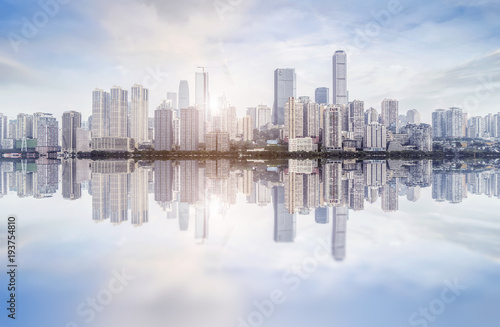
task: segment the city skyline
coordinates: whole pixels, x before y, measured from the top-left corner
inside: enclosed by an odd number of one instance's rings
[[[278,67],[294,67],[297,71],[297,95],[313,96],[317,87],[331,85],[331,57],[336,50],[344,49],[349,57],[348,82],[350,97],[365,100],[368,107],[374,107],[384,98],[399,99],[402,112],[415,108],[425,116],[440,107],[469,107],[480,116],[494,111],[499,95],[497,89],[499,73],[497,68],[500,57],[497,44],[490,41],[497,22],[486,14],[499,6],[492,1],[465,3],[457,1],[430,4],[400,3],[396,9],[373,3],[364,10],[354,10],[355,4],[304,3],[294,2],[286,9],[273,4],[265,4],[273,9],[267,14],[282,20],[287,10],[292,14],[308,13],[325,25],[322,29],[317,22],[307,29],[299,29],[300,24],[281,35],[283,42],[277,46],[271,46],[280,36],[268,21],[261,27],[243,27],[243,15],[253,15],[263,4],[259,2],[237,6],[225,14],[222,20],[216,9],[200,7],[205,15],[202,20],[195,20],[177,36],[185,40],[203,26],[207,27],[207,34],[221,41],[208,46],[204,40],[210,36],[200,36],[176,50],[153,45],[160,32],[166,36],[181,23],[177,19],[166,22],[162,18],[170,16],[169,6],[153,2],[148,6],[133,2],[122,4],[132,12],[141,12],[146,17],[155,17],[146,29],[151,33],[141,33],[141,43],[162,56],[138,54],[135,48],[115,41],[130,28],[114,29],[111,25],[124,26],[123,18],[107,10],[113,3],[92,4],[110,24],[94,28],[83,34],[71,27],[66,31],[60,28],[68,25],[71,18],[77,15],[83,20],[90,18],[82,5],[72,3],[61,5],[55,17],[34,36],[16,46],[11,44],[12,34],[22,37],[23,17],[31,18],[33,14],[43,9],[35,2],[19,8],[14,4],[2,4],[2,12],[8,13],[0,28],[6,38],[2,40],[0,59],[5,93],[13,97],[1,97],[0,104],[3,112],[9,114],[20,107],[29,112],[35,103],[30,98],[20,96],[21,89],[34,95],[42,111],[53,110],[56,116],[70,109],[84,113],[91,108],[90,100],[75,90],[80,89],[94,89],[97,79],[101,85],[132,85],[140,82],[151,89],[151,103],[160,103],[168,92],[177,91],[179,80],[188,80],[191,86],[195,86],[193,74],[200,65],[209,67],[213,99],[225,93],[240,113],[247,107],[261,103],[272,104],[272,77],[267,73]],[[47,61],[47,45],[63,38],[84,43],[99,40],[96,45],[102,52],[90,48],[88,55],[96,60],[86,64],[71,59],[72,49],[65,48],[59,61]],[[336,26],[325,18],[334,9],[352,19]],[[263,27],[273,32],[268,37],[259,41],[247,36],[250,31],[259,32]],[[198,17],[199,11],[179,5],[180,17]],[[71,81],[66,75],[53,74],[61,68],[80,77]],[[466,43],[471,47],[450,54],[450,49]],[[440,41],[425,38],[430,27],[433,34],[441,36]],[[41,87],[41,80],[52,73],[50,86]],[[386,50],[395,42],[401,42],[397,52]],[[239,46],[231,41],[235,38],[241,38],[247,42]],[[253,47],[264,50],[255,55],[255,51],[243,51]],[[138,40],[138,33],[128,33],[131,40]],[[169,36],[165,42],[175,42],[175,36]],[[114,46],[119,53],[109,49],[108,42]],[[389,13],[389,17],[383,22],[383,13]],[[465,77],[459,80],[453,77],[458,74]],[[474,38],[464,31],[474,31]],[[308,57],[316,58],[313,62],[307,61]],[[451,30],[465,33],[455,32],[449,37]]]

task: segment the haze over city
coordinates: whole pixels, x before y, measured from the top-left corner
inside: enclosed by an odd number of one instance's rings
[[[273,73],[276,68],[295,68],[297,77],[297,96],[314,96],[314,90],[321,86],[332,88],[332,55],[338,48],[348,53],[348,81],[349,99],[365,100],[365,108],[373,107],[380,111],[380,103],[385,98],[399,99],[400,113],[414,108],[421,112],[422,122],[431,123],[431,112],[438,108],[460,107],[474,116],[498,111],[500,68],[500,56],[497,31],[500,24],[495,13],[500,9],[497,1],[390,1],[386,2],[368,1],[333,2],[323,1],[266,2],[262,1],[189,1],[185,2],[131,1],[50,2],[25,1],[21,4],[9,1],[0,3],[0,32],[5,37],[0,40],[0,83],[2,87],[0,102],[1,113],[13,116],[19,112],[50,112],[59,117],[67,110],[78,110],[85,116],[92,114],[91,91],[97,87],[107,89],[115,85],[128,89],[138,82],[150,90],[150,116],[169,91],[177,92],[180,80],[187,80],[194,91],[194,78],[199,66],[209,67],[212,108],[219,96],[223,95],[238,109],[238,115],[244,115],[246,108],[263,104],[273,107]],[[40,12],[52,13],[46,21]],[[27,24],[35,24],[31,31]]]

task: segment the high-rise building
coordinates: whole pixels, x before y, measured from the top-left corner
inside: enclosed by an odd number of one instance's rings
[[[341,109],[339,106],[330,107],[324,110],[323,126],[323,146],[329,150],[342,150],[342,125],[341,127],[342,117]]]
[[[36,132],[34,132],[34,128],[33,115],[25,114],[21,113],[17,115],[17,129],[16,127],[17,133],[17,139],[29,138],[33,138]]]
[[[68,111],[63,113],[62,120],[62,151],[72,152],[76,152],[77,146],[77,129],[81,127],[81,113],[74,111]]]
[[[417,125],[421,123],[420,113],[415,109],[411,109],[407,111],[406,118],[408,124],[415,124]]]
[[[8,138],[8,117],[0,113],[0,143],[1,145],[1,141]]]
[[[110,97],[109,93],[102,90],[96,88],[92,93],[92,127],[91,125],[92,138],[99,138],[109,136],[109,113]]]
[[[210,103],[209,84],[209,77],[208,72],[202,71],[204,72],[197,72],[195,76],[195,104],[199,110],[199,142],[205,143],[206,123],[211,120]]]
[[[446,131],[446,137],[453,138],[465,137],[464,128],[464,118],[463,113],[461,108],[453,107],[446,111],[445,121]]]
[[[259,105],[257,108],[257,118],[258,116],[257,128],[261,128],[266,125],[270,123],[271,123],[271,112],[272,114],[271,108],[265,105]]]
[[[255,107],[249,107],[248,109],[247,107],[246,115],[248,115],[252,117],[253,127],[253,129],[257,128],[257,108]]]
[[[381,123],[386,126],[387,130],[391,130],[394,133],[399,133],[398,100],[392,99],[384,99],[381,104]]]
[[[365,151],[385,151],[387,147],[386,131],[386,127],[378,123],[374,122],[369,124],[365,127],[363,147]]]
[[[155,111],[154,124],[154,149],[158,151],[171,151],[174,142],[173,123],[173,111],[168,105],[166,101],[163,101],[158,107]]]
[[[198,131],[199,125],[199,109],[191,107],[189,108],[184,108],[180,109],[181,116],[180,119],[180,151],[199,151],[199,135]]]
[[[325,105],[329,104],[329,88],[325,87],[320,87],[315,89],[315,101],[316,103],[321,105],[321,104]]]
[[[179,86],[179,91],[178,108],[181,109],[185,109],[190,107],[190,101],[189,88],[188,81],[184,80],[181,80]]]
[[[405,127],[406,132],[409,138],[409,144],[415,146],[417,150],[422,151],[432,151],[432,127],[427,124],[422,124],[418,125],[410,124]]]
[[[57,120],[50,114],[43,114],[38,117],[36,129],[37,129],[37,142],[36,151],[41,154],[45,154],[49,152],[57,152],[60,150],[59,145],[59,125]]]
[[[129,137],[128,124],[129,117],[128,112],[128,90],[123,90],[120,86],[115,86],[110,90],[109,97],[109,137]]]
[[[230,135],[230,139],[234,139],[237,137],[238,131],[238,120],[236,112],[236,107],[232,106],[229,106],[227,112],[227,128]]]
[[[436,109],[432,114],[433,139],[434,138],[441,138],[446,137],[446,110],[444,109]]]
[[[292,139],[299,138],[304,136],[304,125],[303,127],[304,119],[304,103],[297,101],[293,96],[285,103],[285,116],[283,137],[286,139]]]
[[[253,139],[253,120],[251,116],[250,115],[246,115],[246,116],[242,118],[243,130],[243,141],[252,141]]]
[[[178,111],[179,107],[178,109],[177,93],[173,92],[167,92],[167,100],[169,100],[171,101],[171,105],[173,110]]]
[[[272,117],[272,121],[274,125],[285,125],[285,104],[289,99],[291,97],[296,98],[296,78],[295,69],[276,69],[274,72],[274,100]]]
[[[348,105],[347,79],[347,62],[346,53],[342,50],[337,50],[333,56],[333,104],[341,104]]]
[[[134,139],[136,147],[142,144],[150,142],[148,134],[148,122],[149,100],[149,90],[140,85],[135,84],[131,90],[131,130],[130,137]]]
[[[370,107],[372,108],[367,109],[365,113],[365,125],[369,124],[374,122],[379,123],[379,117],[378,113],[375,108]]]
[[[303,133],[304,137],[318,138],[320,133],[320,105],[315,102],[309,102],[304,104],[303,115],[303,127],[304,131]]]
[[[348,118],[348,131],[352,133],[354,139],[357,143],[356,147],[360,149],[363,145],[364,129],[365,124],[364,121],[364,101],[355,100],[349,103]]]

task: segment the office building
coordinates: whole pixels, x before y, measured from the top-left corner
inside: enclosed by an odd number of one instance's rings
[[[155,111],[154,122],[154,149],[158,151],[171,151],[174,143],[173,115],[173,111],[168,105],[166,101],[163,101],[158,107]]]
[[[320,87],[315,89],[315,101],[317,104],[324,105],[328,105],[329,103],[329,88],[325,87]]]
[[[333,104],[339,104],[348,105],[347,79],[347,62],[346,53],[341,50],[337,50],[333,56]]]
[[[81,113],[74,111],[68,111],[63,113],[62,120],[62,151],[69,152],[76,152],[77,146],[77,129],[81,127],[82,120]]]
[[[381,104],[381,123],[386,126],[387,130],[391,130],[394,133],[399,133],[399,116],[398,101],[394,99],[384,99]]]
[[[137,148],[142,144],[150,142],[148,131],[148,121],[149,99],[149,90],[140,85],[135,84],[131,89],[131,129],[130,136],[134,141]]]
[[[184,80],[181,80],[179,85],[179,89],[178,108],[181,109],[186,109],[190,107],[190,98],[188,81]]]
[[[323,146],[328,150],[342,150],[342,128],[341,124],[342,120],[342,115],[341,108],[337,106],[330,107],[324,110],[323,126]]]
[[[210,104],[209,81],[209,77],[208,72],[202,71],[204,72],[197,72],[195,75],[195,104],[199,111],[199,124],[198,128],[199,136],[199,143],[205,143],[206,123],[211,120]]]
[[[295,69],[276,69],[274,72],[274,105],[273,103],[272,121],[274,125],[285,125],[285,104],[291,97],[296,98],[296,78]]]
[[[180,120],[180,151],[199,151],[199,135],[198,131],[199,127],[199,110],[195,108],[191,107],[192,108],[181,108],[180,111],[181,115]]]

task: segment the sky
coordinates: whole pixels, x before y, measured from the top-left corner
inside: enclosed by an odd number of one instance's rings
[[[194,99],[194,77],[200,66],[208,67],[212,105],[223,94],[242,116],[248,106],[273,105],[273,73],[276,68],[295,68],[297,76],[297,96],[314,96],[315,88],[325,86],[332,90],[332,55],[337,50],[346,50],[348,58],[348,87],[350,99],[365,100],[365,108],[373,107],[379,111],[383,98],[394,98],[400,101],[400,114],[415,108],[421,113],[422,121],[430,123],[431,112],[437,108],[462,107],[471,116],[500,112],[500,1],[476,0],[425,0],[353,1],[321,0],[316,1],[210,0],[163,1],[157,0],[85,1],[63,0],[22,1],[0,0],[0,112],[13,118],[18,113],[49,112],[59,116],[66,110],[80,110],[86,118],[91,114],[91,92],[96,88],[107,90],[116,85],[128,89],[135,84],[141,84],[150,89],[150,117],[168,92],[178,92],[179,80],[189,80],[191,103]]]

